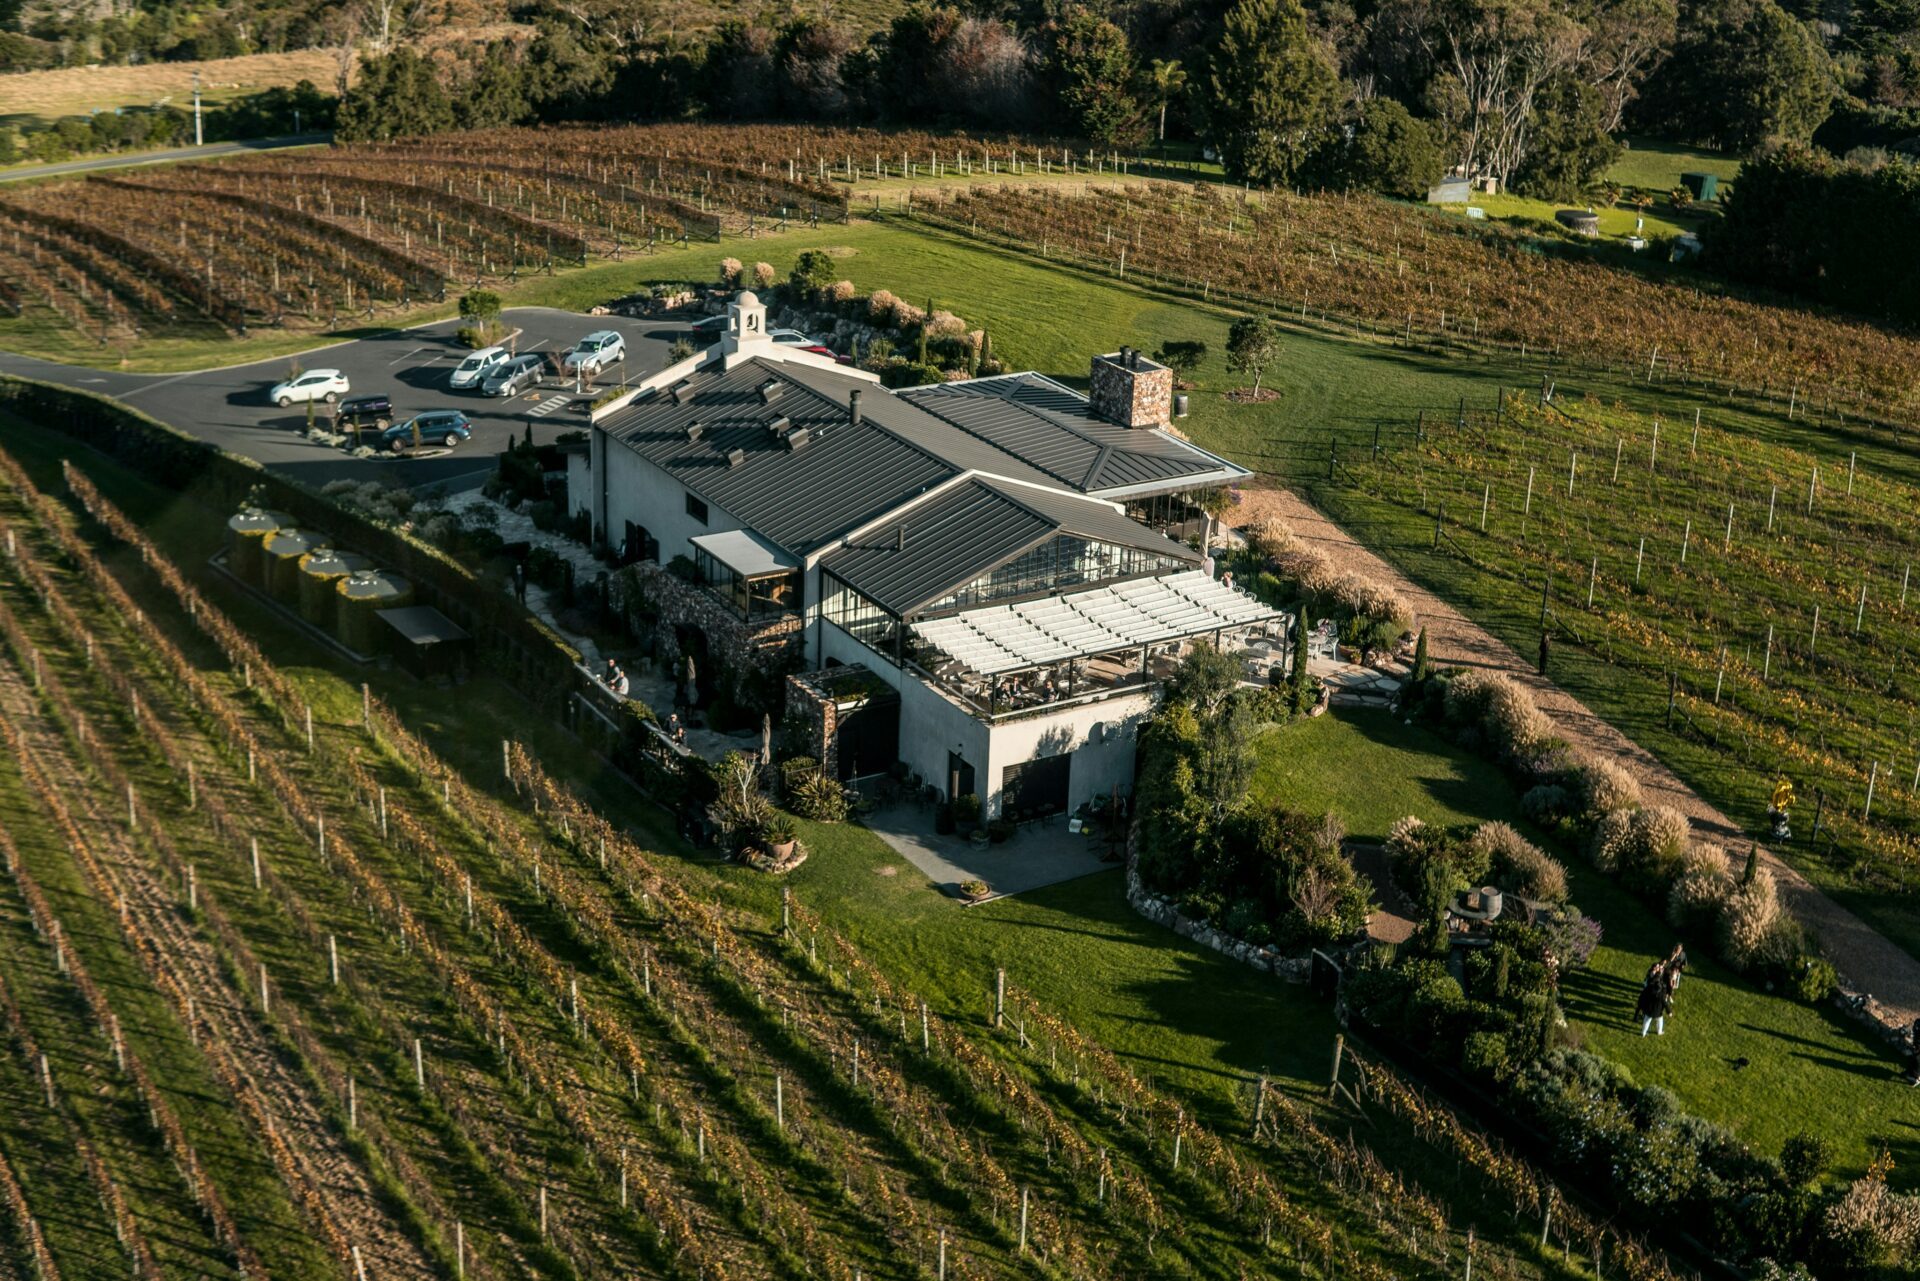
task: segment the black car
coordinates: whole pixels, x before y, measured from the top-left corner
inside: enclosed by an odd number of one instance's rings
[[[357,429],[370,428],[383,431],[393,424],[393,413],[390,397],[383,394],[370,394],[347,398],[341,401],[338,406],[337,425],[344,428]]]

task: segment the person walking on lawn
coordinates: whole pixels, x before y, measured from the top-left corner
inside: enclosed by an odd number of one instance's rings
[[[1656,1035],[1664,1035],[1664,1021],[1672,1006],[1673,996],[1665,966],[1656,964],[1644,984],[1638,1000],[1637,1013],[1643,1018],[1642,1037],[1646,1036],[1651,1028]]]

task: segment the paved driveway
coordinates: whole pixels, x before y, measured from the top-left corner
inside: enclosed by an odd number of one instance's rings
[[[466,352],[452,337],[462,322],[451,319],[308,352],[298,357],[303,369],[338,368],[348,374],[354,394],[384,392],[392,398],[397,418],[427,410],[460,409],[473,421],[473,438],[450,453],[418,458],[355,459],[343,450],[305,439],[306,407],[277,408],[265,399],[269,387],[286,377],[292,361],[286,357],[182,374],[132,374],[70,366],[0,352],[0,373],[12,373],[113,396],[185,432],[314,485],[340,478],[378,478],[415,487],[470,484],[493,469],[493,456],[531,425],[536,442],[585,426],[592,393],[576,398],[571,380],[550,379],[548,386],[505,401],[447,387],[447,377]],[[508,326],[523,330],[515,345],[522,352],[563,352],[584,334],[603,327],[619,330],[627,340],[628,360],[604,374],[602,384],[638,379],[665,366],[672,340],[689,332],[679,325],[609,316],[593,317],[547,308],[510,308],[505,315]]]

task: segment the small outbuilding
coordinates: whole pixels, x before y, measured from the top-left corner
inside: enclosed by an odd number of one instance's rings
[[[1681,182],[1697,202],[1712,202],[1718,198],[1718,176],[1708,172],[1688,172],[1681,175]]]
[[[1600,230],[1598,214],[1583,210],[1558,210],[1555,215],[1556,221],[1574,234],[1590,237],[1598,237]]]
[[[420,605],[378,609],[377,616],[385,626],[385,642],[399,665],[421,680],[444,678],[457,681],[464,675],[471,646],[471,636],[434,607]]]

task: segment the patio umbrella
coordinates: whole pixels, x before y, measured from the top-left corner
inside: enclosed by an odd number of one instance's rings
[[[696,667],[692,655],[687,655],[684,661],[684,672],[685,702],[690,707],[694,705],[697,699]]]
[[[763,765],[771,764],[771,743],[772,729],[770,713],[763,714],[763,725],[761,739],[761,760]]]

